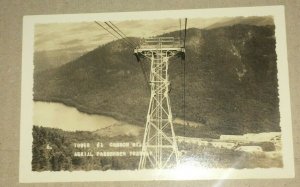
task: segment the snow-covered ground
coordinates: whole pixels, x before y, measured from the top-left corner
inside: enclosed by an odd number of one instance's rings
[[[186,125],[190,126],[191,127],[199,127],[204,126],[203,124],[192,121],[184,120],[180,118],[175,118],[173,122],[173,124]]]
[[[220,138],[221,141],[234,141],[251,142],[261,142],[276,141],[276,139],[280,140],[281,132],[266,132],[262,133],[256,133],[258,134],[250,133],[242,135],[221,135]]]
[[[262,133],[256,133],[258,134],[250,133],[242,135],[221,135],[219,139],[215,139],[197,138],[189,137],[177,136],[177,139],[178,143],[184,143],[195,144],[201,146],[212,146],[216,148],[232,149],[233,150],[246,152],[251,153],[264,153],[263,148],[258,144],[265,142],[271,143],[275,146],[275,150],[273,151],[265,152],[267,157],[268,156],[273,157],[279,155],[281,150],[281,133],[279,132],[266,132]]]

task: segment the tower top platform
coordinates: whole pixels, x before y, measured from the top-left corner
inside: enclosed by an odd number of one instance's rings
[[[156,54],[160,52],[158,51],[167,51],[175,54],[175,53],[180,56],[184,59],[185,48],[184,47],[183,41],[178,38],[172,37],[155,37],[151,38],[146,38],[141,40],[139,46],[136,47],[134,51],[135,54],[139,62],[139,58],[141,57],[141,58],[150,52],[155,52]]]
[[[151,38],[146,38],[141,41],[141,43],[140,48],[144,48],[150,46],[165,47],[169,47],[178,48],[183,47],[182,42],[179,38],[169,37],[155,37]]]

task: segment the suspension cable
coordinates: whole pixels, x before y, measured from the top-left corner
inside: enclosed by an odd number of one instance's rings
[[[187,22],[187,18],[185,18],[185,25],[184,38],[184,49],[185,47],[186,40],[186,36]]]
[[[179,36],[180,46],[181,44],[181,17],[179,20]]]
[[[147,90],[150,91],[149,81],[148,80],[144,65],[142,61],[139,62],[139,63],[143,74],[146,85]]]
[[[113,28],[106,22],[104,23],[108,26],[118,34],[121,38],[121,39],[106,28],[98,22],[96,20],[95,23],[101,27],[116,38],[122,41],[127,45],[130,47],[131,47],[135,48],[132,43],[131,43],[125,39],[125,38],[121,36],[123,35],[119,35],[121,34]],[[149,90],[150,90],[149,81],[148,81],[145,68],[142,62],[141,61],[137,62],[139,63],[143,74],[143,76],[147,86],[145,87]],[[118,29],[116,30],[119,30],[125,37],[126,35],[124,33],[111,22],[110,23]]]
[[[115,37],[115,38],[120,39],[119,37],[118,37],[107,29],[98,22],[96,20],[95,23],[101,27],[109,33]]]
[[[128,38],[124,33],[125,32],[123,32],[114,24],[110,21],[108,22],[120,32],[118,33],[121,33],[123,35],[124,39],[125,39],[130,43],[137,46],[137,44],[133,41]]]
[[[109,33],[116,38],[120,40],[120,38],[118,37],[106,28],[98,22],[96,20],[95,23],[101,27]],[[122,40],[127,46],[128,44]],[[130,46],[128,47],[133,47],[131,46]]]
[[[135,48],[135,46],[129,42],[117,31],[115,30],[117,29],[115,29],[110,25],[106,22],[104,22],[104,23],[117,33],[121,38],[123,40],[128,43],[131,47]]]
[[[185,60],[184,58],[183,65],[183,109],[184,125],[184,138],[186,135],[186,65]],[[184,48],[185,50],[186,36],[187,20],[187,18],[185,18],[185,19],[185,24],[184,39]]]
[[[186,134],[186,128],[185,130],[186,124],[186,64],[184,60],[183,62],[183,110],[184,126],[184,137]]]

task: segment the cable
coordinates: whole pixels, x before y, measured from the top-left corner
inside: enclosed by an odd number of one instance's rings
[[[121,36],[122,33],[123,37],[122,38],[132,45],[136,45],[137,47],[137,44],[128,39],[128,37],[114,24],[110,21],[108,22],[119,31],[119,33],[111,27],[115,32]],[[147,86],[146,86],[150,91],[150,88],[148,82],[149,82],[147,77],[144,65],[142,62],[143,61],[139,61],[140,66],[143,74],[144,78],[145,81]]]
[[[119,40],[121,39],[107,29],[102,25],[98,22],[96,20],[95,23],[101,27],[109,33]],[[122,40],[120,41],[123,41],[127,46],[128,44]],[[131,47],[133,46],[128,46]]]
[[[143,61],[139,61],[140,66],[143,73],[144,79],[146,83],[147,90],[150,91],[150,87],[148,83],[149,83],[145,70],[145,68],[142,62]]]
[[[181,44],[181,17],[179,20],[179,36],[180,46]]]
[[[110,25],[106,22],[104,22],[104,23],[117,33],[122,39],[130,45],[131,45],[131,47],[135,48],[135,46],[129,42],[117,31]]]
[[[134,44],[129,40],[128,40],[126,35],[115,25],[110,21],[109,20],[110,26],[106,21],[105,24],[106,24],[112,29],[120,36],[123,38],[121,39],[123,39],[131,45],[134,46]]]
[[[127,46],[134,48],[134,46],[130,45],[128,45],[128,42],[122,38],[120,38],[114,34],[102,25],[98,22],[96,20],[95,23],[101,27],[109,33],[119,40],[123,41]],[[118,34],[117,31],[116,33]]]
[[[183,108],[184,112],[183,110],[184,124],[184,137],[186,134],[186,128],[185,130],[186,124],[186,99],[185,101],[186,95],[186,69],[185,60],[184,58],[183,65]],[[185,24],[184,39],[184,48],[185,50],[186,36],[187,20],[187,18],[185,18],[185,19]]]
[[[184,136],[186,135],[186,131],[185,126],[186,128],[186,99],[185,101],[186,95],[186,64],[184,59],[183,64],[183,110],[184,126]]]
[[[130,47],[131,47],[135,48],[132,43],[128,42],[125,38],[122,37],[119,32],[118,32],[111,26],[106,22],[104,23],[109,26],[112,29],[120,36],[121,36],[121,38],[123,42]],[[144,77],[145,83],[146,81],[147,89],[151,90],[150,89],[148,82],[147,76],[145,70],[145,69],[141,61],[139,61],[139,63],[141,67],[142,72]],[[110,31],[104,27],[104,26],[99,23],[100,22],[95,21],[95,23],[101,27],[116,38],[119,39],[121,39],[118,37]],[[126,36],[124,33],[122,34]],[[119,30],[121,29],[116,28]],[[111,22],[110,23],[113,25]],[[131,45],[128,45],[129,44]]]
[[[129,41],[132,45],[133,44],[137,46],[137,44],[128,38],[117,26],[110,21],[108,22],[113,26],[123,35],[126,40],[128,40],[128,43]]]
[[[184,39],[184,49],[185,47],[186,36],[187,22],[187,18],[185,18],[185,26]]]
[[[115,38],[120,39],[120,38],[115,35],[103,26],[99,23],[96,21],[94,22],[101,27],[115,37]]]

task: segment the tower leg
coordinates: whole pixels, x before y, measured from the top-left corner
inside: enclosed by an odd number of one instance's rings
[[[145,169],[149,168],[162,169],[174,167],[179,163],[178,154],[178,149],[175,136],[173,125],[173,120],[169,96],[169,84],[168,69],[170,54],[166,51],[158,50],[151,53],[150,83],[151,89],[151,94],[147,117],[146,125],[144,135],[142,147],[142,151],[139,164],[139,169]]]

